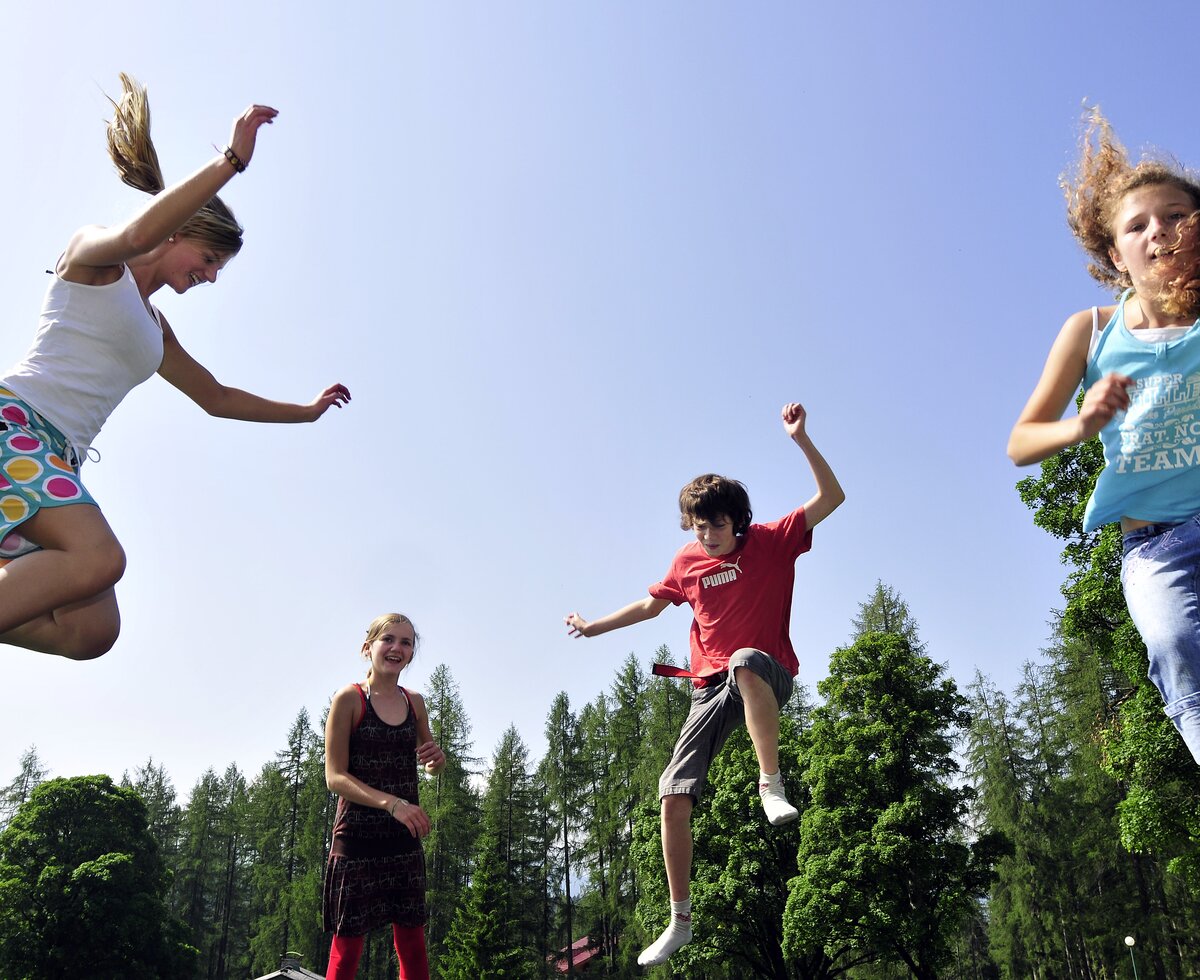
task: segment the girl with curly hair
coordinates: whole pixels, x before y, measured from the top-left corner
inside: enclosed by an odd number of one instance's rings
[[[1149,675],[1164,699],[1166,711],[1196,760],[1200,763],[1200,412],[1200,181],[1171,161],[1148,158],[1133,162],[1098,109],[1091,111],[1078,167],[1063,178],[1070,228],[1091,259],[1088,267],[1093,277],[1119,294],[1114,305],[1080,311],[1067,319],[1049,353],[1042,375],[1011,433],[1007,453],[1018,466],[1041,461],[1064,448],[1100,435],[1106,462],[1084,513],[1085,531],[1119,520],[1125,545],[1121,577],[1129,612],[1148,649]],[[1081,384],[1086,391],[1077,415],[1062,418]]]

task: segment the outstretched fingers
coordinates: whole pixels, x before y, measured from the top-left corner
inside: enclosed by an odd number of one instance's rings
[[[351,395],[347,387],[339,383],[325,388],[309,405],[316,410],[315,418],[319,418],[331,407],[340,408],[351,401]]]

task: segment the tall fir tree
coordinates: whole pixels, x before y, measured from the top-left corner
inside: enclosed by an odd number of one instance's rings
[[[471,862],[480,829],[479,798],[470,781],[481,766],[472,753],[471,726],[456,683],[448,667],[439,664],[432,673],[425,697],[433,739],[444,750],[447,765],[433,777],[422,776],[420,802],[430,817],[431,831],[424,842],[427,873],[427,898],[430,911],[428,938],[431,961],[436,962],[450,930],[454,912],[461,904],[471,876]]]
[[[0,791],[0,830],[4,829],[13,816],[29,797],[33,790],[47,778],[49,771],[41,762],[35,745],[31,745],[22,754],[20,761],[20,770],[16,777]]]
[[[528,766],[528,751],[515,727],[508,728],[494,754],[482,805],[482,828],[474,858],[470,884],[463,904],[459,907],[436,969],[446,980],[476,980],[480,977],[537,978],[542,973],[537,951],[541,914],[541,847],[534,818],[536,798]]]
[[[565,692],[560,692],[553,701],[545,728],[547,751],[539,767],[539,774],[547,789],[545,804],[556,828],[555,843],[563,876],[561,891],[562,899],[560,908],[561,932],[557,933],[566,952],[567,976],[575,976],[573,945],[575,940],[572,866],[580,860],[574,852],[586,777],[582,764],[579,725]]]

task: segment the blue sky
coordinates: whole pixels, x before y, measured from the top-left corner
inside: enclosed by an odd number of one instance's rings
[[[49,268],[76,226],[117,221],[138,204],[105,159],[102,122],[121,69],[149,84],[159,152],[169,179],[187,174],[227,141],[231,119],[253,100],[280,109],[248,169],[223,195],[246,227],[246,247],[214,287],[156,297],[184,345],[223,380],[275,397],[304,400],[335,379],[352,388],[354,404],[312,426],[266,427],[210,419],[158,378],[132,393],[108,423],[83,474],[130,556],[119,596],[126,625],[117,647],[101,661],[79,665],[6,648],[0,652],[0,782],[32,743],[55,775],[131,770],[153,755],[185,795],[204,769],[234,762],[251,775],[275,753],[301,707],[317,719],[332,691],[361,675],[357,653],[364,627],[380,611],[407,612],[425,639],[409,681],[419,690],[443,661],[457,680],[483,757],[512,722],[538,755],[546,713],[560,689],[577,709],[604,689],[629,651],[647,663],[660,643],[686,653],[687,609],[594,640],[568,641],[562,615],[598,616],[643,595],[687,537],[677,526],[676,491],[697,472],[720,471],[746,482],[759,519],[777,518],[811,495],[811,476],[777,420],[782,403],[803,401],[811,433],[849,493],[798,565],[793,631],[803,681],[813,687],[878,578],[906,598],[931,652],[965,686],[978,668],[1006,688],[1044,644],[1063,575],[1056,543],[1034,527],[1012,486],[1021,475],[1003,455],[1008,432],[1066,315],[1103,300],[1066,228],[1057,178],[1073,156],[1082,99],[1100,103],[1129,147],[1160,146],[1200,163],[1200,136],[1172,37],[1191,7],[1167,2],[1150,25],[1111,3],[895,4],[704,3],[220,4],[131,4],[79,14],[28,3],[9,13],[0,40],[0,81],[7,95],[6,234],[0,238],[1,361],[13,363],[31,340]]]

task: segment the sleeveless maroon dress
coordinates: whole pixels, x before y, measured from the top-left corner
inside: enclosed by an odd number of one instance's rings
[[[325,931],[345,936],[361,936],[373,929],[394,923],[404,927],[423,926],[427,920],[425,863],[420,840],[385,810],[352,803],[341,797],[338,805],[323,891],[323,918]],[[381,720],[359,686],[365,712],[349,738],[349,772],[369,786],[417,804],[419,789],[416,758],[417,736],[411,702],[402,688],[409,709],[406,719],[398,725],[390,725]]]

